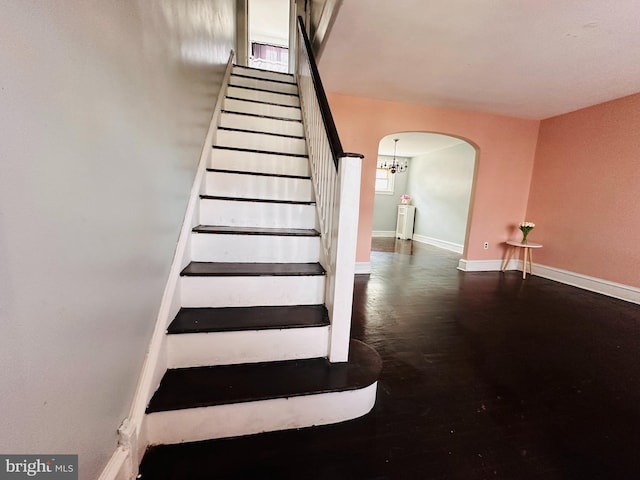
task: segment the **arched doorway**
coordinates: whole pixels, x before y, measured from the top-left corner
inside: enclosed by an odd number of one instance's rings
[[[401,195],[409,195],[411,205],[415,207],[415,221],[413,231],[413,240],[443,248],[462,254],[466,239],[476,164],[476,148],[468,142],[457,137],[436,133],[414,132],[400,132],[385,136],[380,141],[379,145],[373,220],[373,237],[395,237]],[[392,173],[389,164],[393,162],[394,154],[397,163],[408,165],[406,170]]]

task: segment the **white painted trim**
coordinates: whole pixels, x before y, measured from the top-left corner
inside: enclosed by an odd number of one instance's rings
[[[237,307],[291,305],[307,305],[322,304],[325,299],[325,288],[328,275],[304,275],[302,276],[185,276],[180,279],[181,289],[181,303],[183,307]]]
[[[422,235],[413,233],[413,240],[417,241],[421,243],[427,244],[450,251],[461,254],[463,253],[464,247],[463,245]]]
[[[355,267],[355,274],[357,275],[361,275],[370,274],[371,272],[371,263],[369,262],[356,262]]]
[[[162,298],[154,329],[133,399],[128,418],[124,420],[119,432],[120,438],[120,445],[100,477],[101,480],[132,479],[136,477],[139,463],[148,444],[145,433],[145,410],[151,396],[159,384],[168,364],[165,333],[168,325],[180,308],[180,291],[179,276],[180,272],[188,262],[190,257],[190,244],[191,230],[198,218],[198,203],[204,176],[210,156],[226,90],[233,65],[234,53],[231,49],[222,84],[203,146],[185,215],[168,278]],[[127,467],[128,472],[123,472],[123,467],[116,468],[120,464]]]
[[[504,261],[499,259],[483,260],[470,260],[460,259],[457,269],[467,272],[484,271],[501,271],[503,262]],[[521,260],[511,259],[509,264],[506,270],[522,270]]]
[[[640,288],[635,287],[599,278],[573,272],[557,268],[534,263],[532,269],[534,275],[549,279],[561,283],[626,301],[633,303],[640,304]],[[484,271],[500,271],[502,268],[502,260],[480,260],[472,261],[461,259],[459,262],[458,269],[465,272]],[[506,270],[517,270],[522,271],[522,260],[511,259],[511,260]]]
[[[168,335],[169,368],[188,368],[192,367],[278,361],[324,357],[328,356],[329,334],[329,326],[315,327],[259,330],[179,334]]]
[[[381,238],[392,238],[396,236],[396,231],[372,231],[372,237],[376,238],[380,237]]]
[[[640,288],[635,287],[598,278],[565,270],[538,264],[534,264],[533,271],[535,275],[562,283],[630,302],[640,304]]]

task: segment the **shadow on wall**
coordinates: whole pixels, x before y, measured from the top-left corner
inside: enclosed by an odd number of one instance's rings
[[[382,138],[379,144],[373,219],[373,237],[395,237],[397,213],[397,207],[401,202],[400,196],[404,194],[411,196],[410,203],[416,207],[414,233],[413,240],[462,253],[466,239],[476,160],[476,149],[469,143],[459,138],[441,134],[417,132],[403,132],[388,135]],[[408,167],[404,172],[398,171],[393,175],[387,165],[393,162],[398,163],[407,163]]]

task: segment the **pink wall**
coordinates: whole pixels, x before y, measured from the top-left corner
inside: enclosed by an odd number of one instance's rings
[[[532,240],[545,244],[535,259],[541,264],[633,286],[640,287],[638,268],[640,264],[640,199],[640,94],[619,99],[542,121],[540,131],[527,214],[529,220],[536,222],[536,228],[531,234]]]
[[[518,119],[495,115],[427,106],[399,103],[368,98],[329,94],[329,101],[345,151],[361,153],[366,156],[363,165],[357,257],[357,262],[369,262],[370,253],[374,196],[374,180],[378,146],[382,137],[397,132],[415,131],[441,133],[460,137],[472,143],[477,148],[476,183],[471,208],[471,220],[465,246],[464,258],[471,260],[495,259],[502,258],[503,253],[501,244],[513,234],[513,226],[524,219],[526,209],[539,125],[538,121]],[[491,247],[486,251],[481,247],[486,240]]]

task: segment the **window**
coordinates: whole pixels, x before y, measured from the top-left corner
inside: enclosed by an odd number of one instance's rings
[[[288,72],[288,67],[289,53],[287,47],[278,46],[255,42],[251,42],[251,54],[249,62],[249,66],[257,68],[281,72]]]
[[[394,175],[390,173],[389,169],[381,168],[376,168],[375,193],[388,194],[394,194]]]

